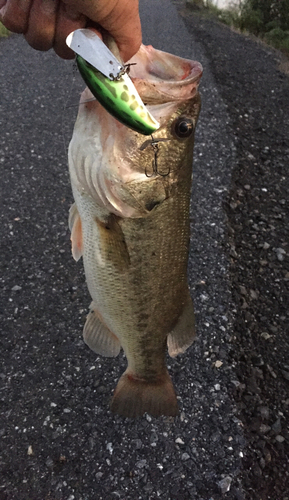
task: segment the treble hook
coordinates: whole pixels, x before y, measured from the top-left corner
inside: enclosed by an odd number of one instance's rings
[[[153,135],[151,135],[151,141],[145,141],[145,142],[140,148],[140,150],[144,150],[149,144],[151,146],[154,152],[154,158],[152,161],[152,173],[150,176],[147,172],[147,169],[145,169],[145,175],[148,177],[153,177],[154,175],[158,175],[162,177],[167,177],[170,173],[170,167],[169,167],[167,172],[163,173],[158,170],[158,161],[159,147],[159,143],[171,140],[166,138],[155,139],[154,140]]]

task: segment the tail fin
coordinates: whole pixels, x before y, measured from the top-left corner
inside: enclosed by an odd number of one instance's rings
[[[124,417],[135,418],[141,416],[146,412],[153,416],[157,417],[163,415],[170,416],[174,416],[178,415],[178,406],[175,391],[170,377],[167,371],[157,381],[153,382],[140,379],[134,376],[127,370],[120,379],[116,388],[111,404],[111,410],[116,413]]]

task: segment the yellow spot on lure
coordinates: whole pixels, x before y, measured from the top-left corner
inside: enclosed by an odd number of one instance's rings
[[[125,68],[119,62],[98,36],[90,30],[82,29],[69,34],[66,44],[76,53],[76,62],[81,75],[89,89],[95,97],[109,113],[122,123],[135,131],[145,135],[150,135],[159,128],[159,124],[149,112],[142,101]]]

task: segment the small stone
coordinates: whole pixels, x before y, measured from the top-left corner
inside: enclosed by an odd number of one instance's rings
[[[113,452],[113,447],[111,442],[109,443],[107,443],[106,448],[109,452],[111,455]]]
[[[250,190],[251,188],[252,187],[248,184],[244,185],[244,187],[245,190]]]
[[[102,479],[100,478],[104,475],[103,474],[102,472],[97,472],[95,475],[96,479]]]
[[[268,420],[270,415],[270,411],[268,407],[264,406],[260,406],[258,409],[262,418],[262,419],[267,420]]]
[[[264,365],[264,361],[261,355],[260,354],[252,357],[252,362],[255,367],[262,367]]]
[[[259,429],[262,434],[265,434],[271,430],[271,427],[270,426],[265,424],[261,424],[260,427],[260,429]]]
[[[19,291],[23,288],[20,286],[16,285],[14,286],[13,286],[11,290],[14,291]]]
[[[187,422],[185,413],[183,412],[181,412],[180,415],[180,419],[183,423],[183,421]]]
[[[260,477],[262,476],[262,471],[258,464],[256,463],[253,467],[252,469],[255,476]]]
[[[281,370],[281,372],[284,378],[289,381],[289,372],[285,371],[286,370]]]
[[[220,387],[221,389],[220,384],[215,384],[214,387],[216,391],[220,391]]]
[[[183,453],[181,457],[182,461],[186,461],[186,460],[190,459],[190,457],[188,453]]]
[[[214,365],[216,368],[220,368],[223,364],[223,362],[219,360],[217,360]]]
[[[270,243],[269,245],[266,241],[263,245],[263,249],[266,250],[270,248]]]
[[[185,444],[183,440],[179,437],[177,439],[176,437],[175,443],[183,445]]]
[[[147,460],[145,459],[141,460],[140,460],[136,463],[136,467],[140,468],[144,468],[146,466],[147,462]]]
[[[31,445],[29,445],[28,448],[27,453],[29,456],[33,455],[33,450]]]
[[[138,449],[142,448],[143,444],[141,440],[140,439],[136,439],[135,441],[134,439],[134,445],[136,449]]]
[[[269,340],[272,336],[266,332],[263,332],[259,335],[266,340]]]
[[[285,438],[281,435],[277,435],[275,439],[276,439],[276,441],[280,443],[284,442]]]
[[[280,247],[275,249],[277,256],[277,258],[279,261],[283,261],[286,254],[286,251],[282,248]]]
[[[251,289],[250,292],[250,297],[255,300],[258,299],[258,292],[254,291],[256,290]]]
[[[46,466],[50,468],[53,468],[54,462],[53,464],[53,460],[49,457],[48,457],[45,463],[46,463]]]
[[[152,483],[148,483],[143,487],[144,491],[145,491],[149,493],[150,492],[154,489],[154,485],[153,487]]]
[[[267,368],[271,376],[276,379],[277,377],[277,375],[269,364],[267,364]]]
[[[286,252],[283,248],[279,247],[277,248],[276,249],[276,253],[279,253],[283,255],[286,255]]]
[[[272,424],[272,429],[276,434],[280,434],[281,430],[282,430],[281,425],[281,421],[279,417],[273,425]]]
[[[225,477],[225,478],[218,482],[218,485],[221,490],[222,494],[224,494],[230,490],[232,479],[230,476]]]

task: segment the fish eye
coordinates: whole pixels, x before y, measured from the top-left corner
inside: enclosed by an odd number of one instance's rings
[[[194,127],[193,121],[184,117],[179,117],[173,124],[173,131],[178,138],[186,138],[190,136],[193,133]]]

